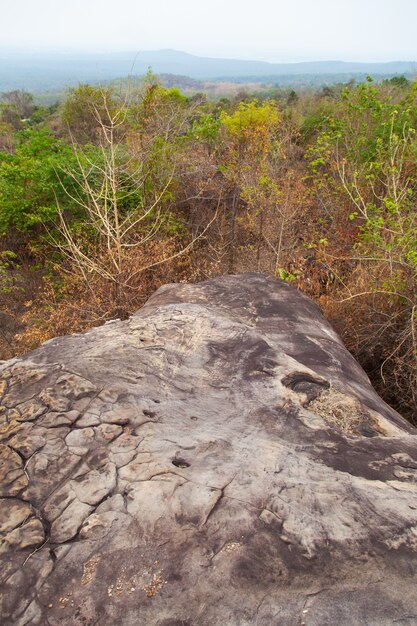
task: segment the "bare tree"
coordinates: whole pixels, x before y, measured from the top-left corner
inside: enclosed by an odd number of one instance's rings
[[[129,106],[127,97],[115,108],[108,90],[103,90],[100,105],[93,108],[99,134],[98,146],[93,150],[79,145],[73,140],[77,168],[66,172],[74,181],[75,192],[69,190],[62,184],[75,209],[82,213],[82,229],[74,228],[68,216],[58,203],[59,224],[57,224],[61,237],[53,237],[54,243],[91,288],[91,276],[98,276],[111,286],[114,300],[124,299],[136,289],[141,275],[146,271],[173,260],[189,251],[196,241],[202,238],[217,215],[213,215],[194,237],[174,238],[169,191],[175,176],[175,162],[167,162],[159,186],[151,181],[142,144],[140,150],[128,149],[133,138],[128,139],[129,126],[128,122]],[[158,254],[147,255],[146,251],[158,240],[161,244]],[[166,241],[174,239],[175,245],[163,245]]]

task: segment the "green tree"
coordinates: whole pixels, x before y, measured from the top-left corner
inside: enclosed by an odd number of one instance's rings
[[[57,217],[56,197],[65,200],[65,195],[60,186],[58,172],[62,172],[74,159],[72,149],[64,142],[52,136],[48,129],[35,130],[31,129],[18,133],[18,143],[13,153],[7,152],[0,153],[0,235],[4,235],[14,230],[21,232],[28,232],[37,228],[44,232],[42,225],[47,225],[51,226]],[[71,186],[71,181],[67,178],[67,184]]]

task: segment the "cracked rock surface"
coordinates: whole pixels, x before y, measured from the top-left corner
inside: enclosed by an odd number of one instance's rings
[[[417,431],[377,396],[364,373],[314,304],[292,287],[257,274],[222,277],[196,285],[168,285],[158,290],[138,313],[126,321],[116,321],[83,334],[53,339],[29,355],[0,364],[0,547],[1,623],[21,626],[43,624],[51,626],[248,626],[417,625]]]

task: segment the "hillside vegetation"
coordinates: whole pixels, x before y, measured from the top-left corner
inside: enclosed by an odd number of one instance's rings
[[[330,87],[315,91],[276,89],[256,97],[242,93],[210,102],[200,93],[186,98],[176,87],[163,87],[151,73],[140,85],[121,90],[113,86],[100,87],[84,84],[70,90],[62,106],[34,106],[31,94],[17,90],[3,94],[0,121],[0,297],[2,302],[0,325],[0,359],[29,351],[50,337],[84,330],[116,317],[124,319],[140,307],[157,287],[166,282],[194,281],[227,273],[262,271],[292,283],[318,302],[385,400],[411,420],[417,421],[417,231],[416,208],[417,180],[417,85],[403,78]]]

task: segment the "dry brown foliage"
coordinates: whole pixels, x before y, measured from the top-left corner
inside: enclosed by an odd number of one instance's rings
[[[75,332],[82,332],[112,319],[125,319],[140,308],[153,292],[160,286],[168,282],[179,282],[200,278],[194,272],[191,262],[190,255],[184,254],[175,258],[175,263],[155,266],[152,270],[141,271],[145,260],[136,249],[125,262],[126,272],[133,272],[138,269],[135,281],[130,284],[128,289],[115,290],[107,280],[98,274],[92,274],[87,289],[83,275],[78,272],[76,266],[69,265],[56,267],[53,275],[44,276],[38,280],[36,293],[32,299],[26,299],[19,310],[10,311],[9,316],[14,322],[5,338],[4,333],[0,336],[0,358],[9,358],[13,356],[26,353],[38,347],[47,340],[57,336],[68,335]],[[168,240],[161,242],[152,242],[143,253],[148,263],[152,261],[156,262],[164,255],[174,253],[178,248],[178,242]]]

